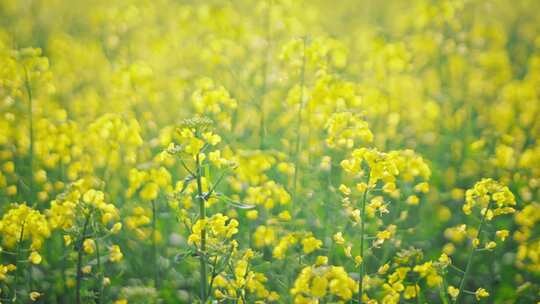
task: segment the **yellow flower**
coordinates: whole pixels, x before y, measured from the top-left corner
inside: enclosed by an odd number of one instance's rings
[[[360,256],[358,255],[354,257],[355,266],[358,267],[362,264],[363,260],[364,259]]]
[[[118,245],[115,245],[111,246],[109,251],[110,255],[109,259],[110,259],[111,262],[118,262],[122,260],[123,256],[119,246]]]
[[[42,258],[39,253],[35,252],[37,251],[32,251],[29,257],[29,261],[34,264],[40,264],[42,260]]]
[[[482,298],[490,296],[489,295],[489,294],[486,290],[482,288],[478,288],[475,293],[476,299],[479,300]]]
[[[206,229],[207,235],[207,240],[208,244],[214,244],[224,240],[232,238],[238,232],[238,228],[239,222],[235,219],[229,219],[229,217],[224,215],[219,212],[211,217],[203,220],[197,220],[195,224],[192,227],[192,232],[188,239],[188,244],[193,244],[199,246],[201,242],[201,233],[203,229]]]
[[[438,260],[440,264],[444,267],[446,267],[452,263],[452,261],[449,256],[445,253],[442,253]]]
[[[334,234],[333,238],[336,243],[337,244],[339,245],[343,245],[345,243],[345,239],[343,237],[342,232],[337,232],[339,233]]]
[[[221,143],[221,137],[218,135],[211,132],[207,132],[202,135],[206,142],[213,146],[217,145],[220,141]]]
[[[486,249],[490,250],[494,249],[497,245],[494,241],[489,241],[491,242],[488,242],[485,246]]]
[[[7,276],[7,273],[12,271],[16,269],[16,266],[12,264],[4,265],[0,264],[0,282],[5,280]]]
[[[317,258],[315,264],[318,266],[326,265],[328,262],[328,257],[324,256],[317,256]]]
[[[269,226],[262,225],[257,227],[255,233],[253,234],[254,244],[258,248],[271,245],[275,242],[276,238],[276,234],[274,229],[270,226]]]
[[[17,186],[15,185],[11,185],[6,188],[6,193],[10,196],[14,196],[16,195],[18,191],[17,190]]]
[[[46,218],[45,215],[23,203],[21,204],[15,204],[5,213],[4,213],[0,222],[0,235],[2,235],[3,243],[7,248],[14,248],[21,238],[21,231],[23,231],[22,240],[31,240],[30,249],[37,250],[41,248],[46,238],[50,236],[51,232],[49,223]]]
[[[507,230],[498,230],[500,231],[496,231],[496,236],[500,239],[502,240],[500,241],[505,241],[505,240],[509,235],[509,231]]]
[[[258,211],[256,210],[250,210],[246,212],[246,217],[251,220],[254,220],[258,218]]]
[[[311,237],[306,238],[303,240],[302,241],[303,249],[304,253],[308,254],[318,249],[322,246],[322,241],[319,240],[314,237],[310,236]]]
[[[459,294],[459,289],[455,287],[450,285],[447,290],[448,294],[455,300]]]
[[[40,170],[36,172],[34,176],[34,180],[38,183],[43,183],[47,181],[47,174],[45,170]]]
[[[412,195],[408,197],[406,201],[408,203],[406,204],[413,205],[418,205],[419,201],[419,199],[416,195]]]
[[[379,267],[378,271],[376,272],[381,275],[385,274],[388,270],[389,270],[390,266],[388,263],[385,264]]]
[[[319,166],[321,170],[326,171],[330,171],[330,170],[332,166],[331,160],[332,160],[330,156],[323,156],[323,157]]]
[[[278,218],[283,221],[289,221],[291,220],[291,216],[289,212],[290,211],[283,211],[278,214]]]
[[[9,173],[14,173],[15,169],[15,166],[13,162],[11,161],[4,163],[2,167],[4,171],[4,172]]]
[[[492,179],[483,179],[478,182],[470,189],[466,190],[466,201],[462,208],[465,214],[469,215],[475,206],[480,205],[482,217],[486,213],[486,219],[491,220],[494,216],[516,212],[513,207],[516,203],[514,195],[507,187]],[[491,205],[490,210],[484,209]]]
[[[427,193],[429,190],[429,184],[426,182],[422,182],[418,184],[414,187],[414,189],[416,192]]]
[[[150,182],[145,185],[140,192],[140,198],[146,201],[150,201],[154,200],[158,197],[159,191],[159,187],[156,183],[152,182]]]
[[[368,143],[373,141],[373,135],[366,121],[362,120],[359,116],[349,112],[342,112],[338,113],[333,113],[326,123],[325,128],[328,132],[328,136],[326,140],[327,145],[332,148],[345,148],[349,149],[354,147],[356,141],[360,140]]]
[[[95,249],[95,241],[92,239],[85,239],[83,243],[83,249],[86,254],[90,255],[94,253]]]
[[[342,183],[339,187],[339,189],[344,195],[349,196],[351,193],[351,189],[345,185],[343,184]]]
[[[64,242],[64,243],[67,247],[68,246],[72,243],[72,239],[71,236],[67,235],[65,235],[63,236]]]
[[[356,184],[356,188],[359,193],[363,193],[368,189],[368,185],[367,184],[362,182],[363,183],[360,183]],[[395,187],[395,184],[394,185]]]
[[[119,222],[114,224],[110,231],[111,231],[111,233],[115,234],[119,232],[122,228],[122,223]]]
[[[88,274],[91,273],[92,269],[92,266],[90,265],[85,265],[87,266],[83,266],[81,269],[81,270],[84,274]]]
[[[311,292],[312,296],[319,298],[321,298],[325,296],[327,291],[328,282],[326,278],[324,277],[315,276],[312,281]]]
[[[416,298],[417,295],[420,290],[420,287],[417,285],[410,285],[406,287],[404,293],[404,298],[407,299],[411,299]]]
[[[32,301],[35,301],[39,299],[42,295],[41,293],[34,291],[32,291],[29,296]]]

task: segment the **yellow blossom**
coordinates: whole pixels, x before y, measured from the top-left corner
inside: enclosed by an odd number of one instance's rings
[[[40,264],[42,260],[42,258],[40,254],[34,251],[32,251],[29,257],[29,261],[34,264]]]

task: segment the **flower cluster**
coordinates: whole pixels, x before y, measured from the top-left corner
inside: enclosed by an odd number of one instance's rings
[[[487,220],[490,220],[497,216],[505,214],[514,213],[515,211],[514,207],[516,204],[514,196],[507,187],[491,179],[483,179],[475,184],[473,188],[466,191],[466,201],[463,207],[463,212],[468,215],[471,214],[473,207],[478,206],[481,208],[481,214],[485,214]]]
[[[201,233],[204,229],[207,233],[205,237],[209,237],[206,241],[210,247],[216,247],[224,243],[233,237],[238,231],[238,221],[230,218],[220,213],[217,213],[210,218],[197,220],[192,227],[192,232],[188,239],[188,244],[193,244],[197,246],[201,246]]]
[[[351,300],[357,288],[356,282],[350,277],[343,267],[326,265],[327,261],[324,257],[317,258],[317,264],[303,268],[295,281],[291,292],[294,297],[294,303],[302,304],[317,303],[326,299],[334,299],[342,302]]]
[[[30,247],[34,250],[40,250],[45,241],[51,234],[51,229],[49,223],[44,215],[37,210],[30,207],[25,203],[20,204],[16,204],[4,215],[0,221],[0,231],[2,234],[3,244],[8,248],[13,248],[22,241],[28,240],[32,243]]]

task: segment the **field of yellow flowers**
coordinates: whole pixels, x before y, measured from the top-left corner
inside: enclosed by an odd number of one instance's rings
[[[340,0],[126,0],[120,1],[0,0],[0,303],[132,304],[141,303],[365,303],[540,303],[540,25],[538,0]]]

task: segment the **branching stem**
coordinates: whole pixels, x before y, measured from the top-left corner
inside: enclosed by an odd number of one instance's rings
[[[303,40],[303,51],[301,72],[300,79],[300,93],[298,114],[296,131],[297,131],[295,144],[294,157],[294,170],[295,168],[293,179],[293,200],[296,200],[297,184],[299,172],[300,146],[301,148],[301,129],[303,121],[304,95],[305,75],[306,57],[305,59],[306,47],[306,37]]]
[[[200,295],[202,303],[206,303],[207,295],[207,275],[206,252],[206,229],[203,224],[203,228],[201,230],[201,242],[199,254],[200,264]],[[196,176],[199,206],[199,220],[204,221],[206,220],[206,207],[205,205],[206,201],[205,197],[203,193],[202,182],[202,176],[203,172],[202,167],[200,161],[200,152],[196,156]]]
[[[81,304],[81,298],[80,294],[82,279],[82,265],[83,249],[83,245],[86,238],[87,231],[91,216],[91,212],[89,212],[85,219],[84,226],[83,224],[83,229],[78,246],[77,250],[78,250],[77,266],[76,279],[76,304]]]
[[[365,215],[366,205],[367,195],[368,197],[369,186],[367,186],[363,194],[361,205],[361,224],[360,233],[361,237],[360,244],[360,253],[361,261],[359,274],[358,285],[358,303],[360,304],[362,303],[363,287],[363,279],[365,271],[364,248],[365,239],[364,241],[365,231],[365,224],[366,220]],[[369,174],[368,179],[367,184],[369,184]]]
[[[454,303],[461,303],[459,302],[463,293],[466,281],[472,266],[472,263],[476,249],[474,245],[470,252],[468,257],[466,266],[461,282],[460,281],[459,291]],[[492,204],[492,203],[491,199],[490,201],[482,216],[480,223],[477,230],[477,236],[479,240],[480,241],[481,241],[481,237],[482,229],[483,229],[486,218],[486,216],[489,211]]]

